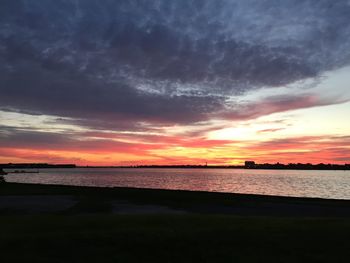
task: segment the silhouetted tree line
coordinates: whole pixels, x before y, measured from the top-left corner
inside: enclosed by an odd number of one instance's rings
[[[209,168],[207,169],[214,168],[212,169],[219,168],[243,168],[243,166],[238,166],[212,165],[138,165],[134,166],[131,167],[135,168]]]
[[[266,163],[262,164],[258,164],[253,161],[246,161],[244,166],[224,165],[146,165],[124,166],[119,166],[117,167],[130,168],[196,168],[215,169],[219,168],[234,169],[274,169],[307,170],[350,170],[350,164],[338,165],[340,164],[322,164],[324,163],[317,164],[305,163],[307,164],[299,163],[292,163],[286,164],[278,163],[272,164]]]
[[[43,168],[74,168],[77,166],[74,164],[56,164],[38,163],[9,163],[7,164],[0,164],[0,168],[3,169],[27,169],[32,168],[36,169]]]
[[[295,163],[283,164],[279,163],[273,164],[266,163],[262,164],[257,164],[253,162],[248,164],[246,161],[245,168],[248,169],[280,169],[301,170],[350,170],[350,164],[346,164],[342,165],[338,164],[326,164],[322,163],[318,164],[304,163],[306,164],[300,163]]]
[[[233,165],[144,165],[122,166],[82,166],[78,168],[185,168],[196,168],[215,169],[219,168],[228,169],[271,169],[310,170],[350,170],[350,164],[346,164],[342,165],[338,164],[326,164],[322,163],[318,164],[304,163],[291,163],[287,164],[277,163],[273,164],[267,163],[259,164],[252,161],[246,161],[244,166],[240,165],[239,166]],[[27,169],[32,168],[36,169],[43,168],[74,168],[79,167],[74,164],[58,164],[36,163],[10,163],[6,164],[0,164],[0,169]]]

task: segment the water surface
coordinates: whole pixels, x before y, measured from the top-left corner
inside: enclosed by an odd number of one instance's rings
[[[241,193],[271,195],[305,197],[315,197],[337,199],[350,199],[350,171],[324,171],[310,170],[306,171],[298,170],[259,170],[237,169],[184,169],[120,168],[76,168],[72,169],[40,169],[38,174],[33,173],[29,174],[10,174],[5,177],[8,182],[14,182],[52,184],[87,186],[112,187],[116,186],[125,187],[168,189],[193,190],[217,192]]]

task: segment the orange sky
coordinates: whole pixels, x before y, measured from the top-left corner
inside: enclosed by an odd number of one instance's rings
[[[73,125],[64,125],[60,123],[52,123],[49,116],[42,116],[34,121],[30,115],[2,113],[8,123],[18,124],[20,119],[23,127],[16,128],[16,135],[8,131],[8,139],[1,142],[0,155],[0,162],[38,162],[61,163],[75,163],[79,165],[134,165],[157,164],[203,164],[207,163],[211,165],[232,164],[237,165],[241,164],[246,160],[254,160],[259,163],[268,162],[273,163],[277,162],[288,163],[292,162],[331,163],[337,163],[341,164],[350,162],[350,148],[349,123],[344,121],[344,117],[349,114],[350,103],[326,106],[309,109],[289,111],[267,115],[255,119],[231,122],[221,121],[192,126],[180,126],[156,127],[148,132],[93,130]],[[31,124],[31,130],[24,124],[27,122]],[[338,115],[327,121],[334,113]],[[50,123],[46,128],[45,123]]]

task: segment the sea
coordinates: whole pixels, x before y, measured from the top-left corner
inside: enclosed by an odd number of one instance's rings
[[[165,168],[74,168],[72,169],[63,168],[59,169],[38,169],[39,173],[11,173],[5,176],[5,180],[9,182],[32,183],[66,185],[108,187],[126,187],[160,189],[172,189],[198,191],[252,194],[281,196],[308,197],[334,199],[345,199],[350,200],[350,171],[310,170],[269,170],[235,169],[216,169],[188,168],[184,169],[174,168],[169,169]]]

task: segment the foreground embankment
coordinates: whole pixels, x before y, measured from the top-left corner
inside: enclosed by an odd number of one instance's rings
[[[3,262],[237,262],[349,262],[350,254],[350,246],[348,240],[350,233],[350,201],[231,194],[199,192],[119,188],[104,188],[40,185],[6,183],[0,186],[0,236],[1,258]]]
[[[0,186],[0,212],[7,214],[16,213],[28,214],[43,213],[79,214],[90,213],[112,213],[116,214],[125,213],[188,213],[211,214],[225,214],[255,216],[332,217],[350,217],[350,200],[334,200],[314,198],[303,198],[270,196],[242,194],[220,193],[170,190],[123,188],[109,188],[51,185],[7,183]]]

